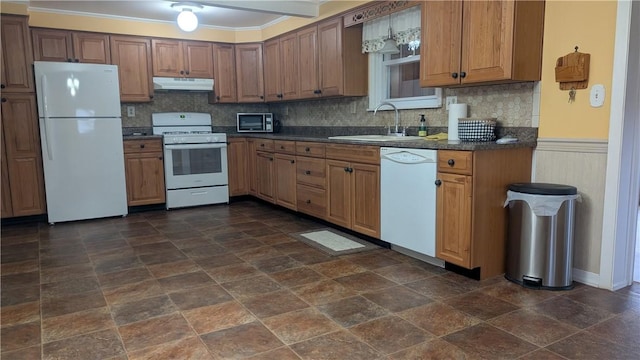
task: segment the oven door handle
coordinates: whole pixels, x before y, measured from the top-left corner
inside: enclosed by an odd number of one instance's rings
[[[224,143],[208,143],[206,144],[166,144],[165,143],[164,148],[168,150],[172,150],[176,149],[178,150],[201,149],[222,148],[226,148],[228,144]]]

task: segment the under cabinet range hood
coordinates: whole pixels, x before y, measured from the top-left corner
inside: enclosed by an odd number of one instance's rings
[[[213,91],[214,81],[213,79],[199,78],[185,78],[163,77],[153,77],[154,90],[176,90],[199,91]]]

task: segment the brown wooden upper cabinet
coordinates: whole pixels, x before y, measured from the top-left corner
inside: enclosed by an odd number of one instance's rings
[[[111,35],[111,50],[112,64],[118,65],[120,92],[120,98],[121,102],[150,102],[153,96],[151,53],[151,40],[143,37],[129,36],[119,36]]]
[[[163,39],[152,39],[153,75],[160,77],[177,77],[200,78],[213,78],[213,56],[211,44],[206,42],[192,41],[182,41]]]
[[[6,15],[2,15],[0,21],[0,36],[1,46],[0,50],[1,66],[1,82],[0,86],[1,92],[33,92],[34,90],[32,67],[32,55],[27,18],[23,16]]]
[[[74,62],[104,64],[111,64],[109,40],[109,35],[105,34],[51,29],[32,29],[34,61]]]
[[[299,73],[298,68],[299,64],[298,59],[299,54],[297,36],[293,33],[264,42],[264,66],[265,98],[267,102],[298,99],[299,97],[298,83]]]
[[[316,25],[301,30],[296,33],[298,39],[299,53],[299,76],[298,81],[300,94],[300,98],[309,98],[331,96],[363,96],[367,94],[368,63],[366,55],[361,53],[362,31],[362,26],[354,26],[347,28],[343,28],[342,18],[335,18],[320,22]]]
[[[237,102],[236,79],[236,75],[235,48],[233,44],[228,44],[214,43],[212,46],[213,51],[214,69],[214,77],[215,81],[214,86],[214,90],[210,95],[209,103],[233,103]]]
[[[252,43],[250,44],[239,44],[235,45],[235,54],[237,85],[237,102],[264,102],[264,86],[263,59],[262,55],[263,51],[261,43]]]
[[[541,77],[543,26],[545,1],[495,1],[454,0],[450,1],[422,1],[422,40],[425,48],[422,52],[420,84],[424,87],[457,85],[481,83],[499,83],[521,81],[538,81]]]

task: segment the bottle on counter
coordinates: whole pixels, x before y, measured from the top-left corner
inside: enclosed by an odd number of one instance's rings
[[[424,114],[420,114],[421,118],[420,119],[420,123],[418,131],[418,136],[422,137],[426,137],[427,136],[427,132],[426,121]]]

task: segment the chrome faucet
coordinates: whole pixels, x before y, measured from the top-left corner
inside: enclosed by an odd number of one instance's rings
[[[391,107],[394,109],[395,113],[395,131],[393,135],[398,136],[404,136],[405,134],[404,132],[400,132],[399,129],[399,113],[397,107],[393,104],[389,102],[381,102],[374,110],[374,116],[375,116],[379,108],[386,105]],[[391,135],[392,134],[389,130],[389,135]]]

